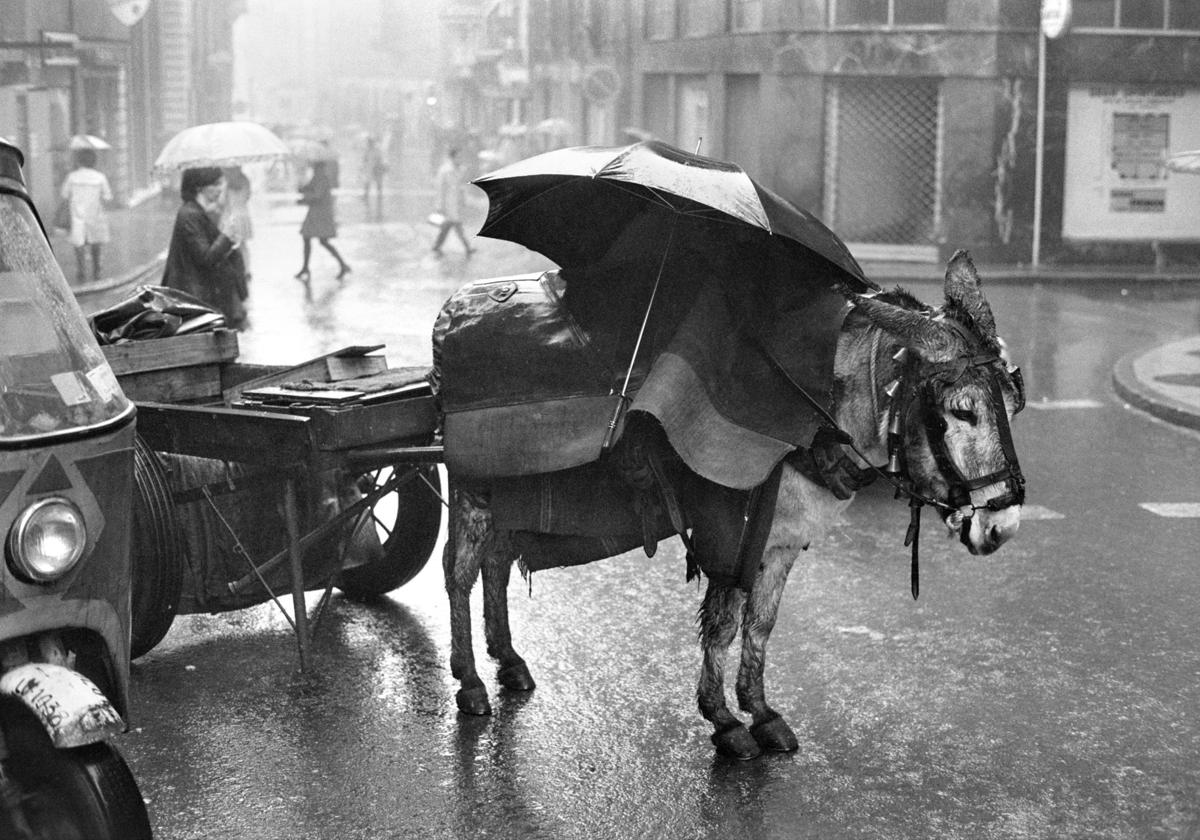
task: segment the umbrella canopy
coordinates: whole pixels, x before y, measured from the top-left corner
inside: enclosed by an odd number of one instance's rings
[[[107,150],[112,148],[110,144],[101,138],[90,134],[80,134],[72,137],[69,143],[69,150]]]
[[[1166,162],[1167,168],[1173,171],[1196,174],[1200,174],[1200,150],[1193,150],[1175,154],[1169,157]]]
[[[238,121],[211,123],[190,127],[176,134],[164,147],[154,164],[155,174],[169,174],[190,168],[209,166],[227,167],[259,162],[277,161],[289,157],[291,153],[286,144],[267,128],[252,122]]]
[[[815,254],[839,271],[842,280],[860,291],[876,290],[842,241],[815,217],[752,180],[738,165],[688,153],[658,141],[645,141],[622,147],[572,147],[534,156],[478,178],[473,182],[489,195],[489,211],[479,235],[515,241],[550,258],[564,268],[618,261],[639,253],[660,253],[669,240],[715,253],[714,238],[730,251],[755,250],[806,259]]]

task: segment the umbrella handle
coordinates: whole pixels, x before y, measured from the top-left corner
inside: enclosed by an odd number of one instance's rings
[[[612,416],[610,420],[603,439],[601,447],[601,453],[609,451],[612,447],[615,441],[616,431],[630,402],[629,396],[620,393]]]

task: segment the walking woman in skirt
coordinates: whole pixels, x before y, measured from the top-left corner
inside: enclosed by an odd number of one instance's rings
[[[320,160],[312,162],[312,178],[299,189],[302,195],[298,202],[309,206],[300,230],[303,241],[303,264],[301,270],[295,275],[297,279],[306,281],[310,278],[309,263],[313,238],[317,239],[324,248],[338,261],[339,271],[337,275],[339,279],[350,273],[350,268],[330,241],[337,235],[332,188],[326,161]]]

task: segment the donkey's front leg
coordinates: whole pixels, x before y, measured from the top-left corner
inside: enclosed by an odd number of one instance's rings
[[[766,646],[776,620],[778,609],[788,574],[795,559],[795,552],[783,546],[774,546],[767,550],[746,602],[742,631],[742,652],[736,687],[736,691],[740,708],[752,715],[751,733],[759,745],[766,750],[789,752],[798,749],[798,742],[792,730],[766,702],[764,688],[764,673]]]
[[[710,580],[699,614],[700,636],[703,654],[702,669],[697,691],[698,705],[703,716],[713,724],[715,731],[711,738],[720,753],[741,760],[753,758],[760,754],[761,750],[742,722],[729,709],[725,699],[724,680],[725,662],[729,647],[737,631],[744,595],[737,587],[715,585]]]
[[[483,601],[487,647],[489,655],[499,662],[497,677],[502,685],[512,690],[529,691],[535,689],[535,683],[522,657],[517,654],[512,645],[507,604],[507,592],[514,555],[507,539],[494,533],[493,548],[484,558],[482,571],[483,581]]]
[[[470,594],[478,576],[482,560],[492,541],[491,517],[485,499],[452,487],[447,539],[443,556],[444,579],[450,607],[451,647],[450,663],[452,675],[461,682],[456,697],[458,708],[467,714],[484,715],[492,713],[485,687],[477,673],[473,651]]]

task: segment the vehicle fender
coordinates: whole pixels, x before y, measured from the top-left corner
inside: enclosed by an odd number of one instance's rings
[[[27,663],[4,673],[0,678],[0,694],[9,695],[23,702],[39,719],[57,748],[73,748],[107,739],[126,730],[124,721],[104,693],[88,678],[67,667],[46,663]]]

